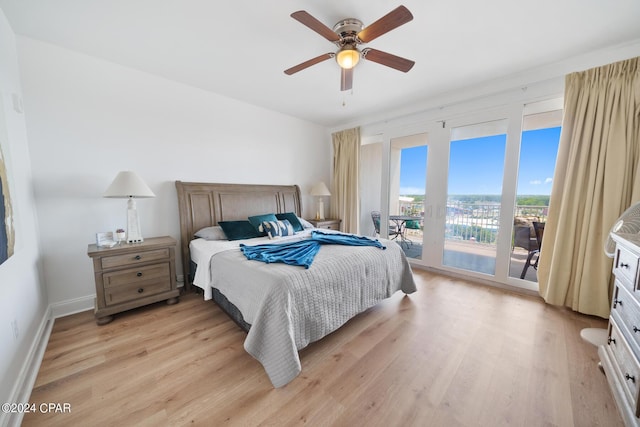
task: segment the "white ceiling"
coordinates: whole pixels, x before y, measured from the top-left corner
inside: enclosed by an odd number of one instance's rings
[[[494,0],[481,2],[476,0],[439,1],[335,0],[226,1],[198,0],[0,0],[0,6],[16,33],[105,59],[223,95],[331,127],[419,104],[432,97],[516,75],[575,56],[640,39],[640,0]],[[285,69],[318,55],[336,50],[333,44],[289,16],[294,11],[305,10],[331,28],[339,20],[353,16],[368,25],[403,3],[414,15],[413,20],[366,45],[416,61],[416,66],[407,74],[364,60],[355,68],[353,92],[339,92],[340,71],[337,64],[331,59],[288,77],[283,73]]]

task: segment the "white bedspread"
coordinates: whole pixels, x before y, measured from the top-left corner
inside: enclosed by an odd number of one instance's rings
[[[282,243],[300,240],[311,236],[311,230],[305,230],[294,235],[281,238],[276,240],[272,240],[267,237],[256,238],[232,241],[222,240],[209,241],[204,239],[196,239],[191,241],[189,246],[190,248],[191,259],[197,266],[193,281],[194,285],[202,289],[204,293],[204,299],[208,300],[212,299],[212,286],[213,282],[211,269],[208,267],[213,256],[221,252],[235,249],[239,251],[239,244],[253,245],[269,243]]]
[[[262,363],[273,385],[278,388],[293,380],[301,371],[298,350],[336,330],[354,316],[401,290],[407,294],[417,291],[410,266],[401,248],[394,242],[382,240],[387,249],[336,245],[323,245],[309,269],[277,263],[271,264],[247,260],[239,248],[239,243],[254,244],[264,244],[266,239],[252,239],[248,241],[222,242],[191,242],[192,256],[199,266],[194,283],[205,290],[205,298],[210,298],[211,287],[217,288],[241,311],[246,322],[252,325],[244,344],[245,350]],[[213,254],[207,255],[205,246],[209,246]],[[307,238],[309,232],[293,238]],[[208,264],[207,257],[210,261],[210,269],[201,268]]]

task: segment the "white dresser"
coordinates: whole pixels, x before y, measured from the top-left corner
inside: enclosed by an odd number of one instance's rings
[[[617,245],[614,261],[613,272],[615,276],[615,286],[613,294],[611,312],[609,320],[607,344],[600,346],[598,353],[605,373],[616,403],[626,425],[631,426],[640,426],[640,283],[638,277],[640,270],[639,266],[640,252],[640,235],[634,234],[611,234]]]

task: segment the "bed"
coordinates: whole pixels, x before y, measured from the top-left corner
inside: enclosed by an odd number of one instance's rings
[[[309,239],[321,232],[306,229],[284,238],[273,240],[263,237],[230,241],[215,238],[211,240],[193,237],[199,230],[217,225],[221,222],[245,220],[249,217],[268,213],[301,216],[301,200],[299,187],[295,185],[267,185],[200,183],[176,181],[180,219],[182,261],[187,291],[194,286],[202,289],[205,299],[213,299],[247,334],[244,344],[244,349],[261,363],[274,387],[281,387],[293,380],[302,370],[297,351],[334,331],[356,315],[399,291],[409,294],[416,291],[411,268],[400,246],[390,241],[380,240],[385,249],[375,246],[357,247],[331,244],[321,246],[309,268],[248,260],[240,249],[240,245],[281,244]]]

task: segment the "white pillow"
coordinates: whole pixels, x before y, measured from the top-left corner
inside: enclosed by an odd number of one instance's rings
[[[305,220],[305,219],[298,217],[299,220],[301,224],[304,229],[311,229],[315,228],[312,224]]]
[[[207,240],[228,240],[224,232],[220,226],[210,226],[212,227],[207,227],[200,230],[195,233],[195,236]]]

